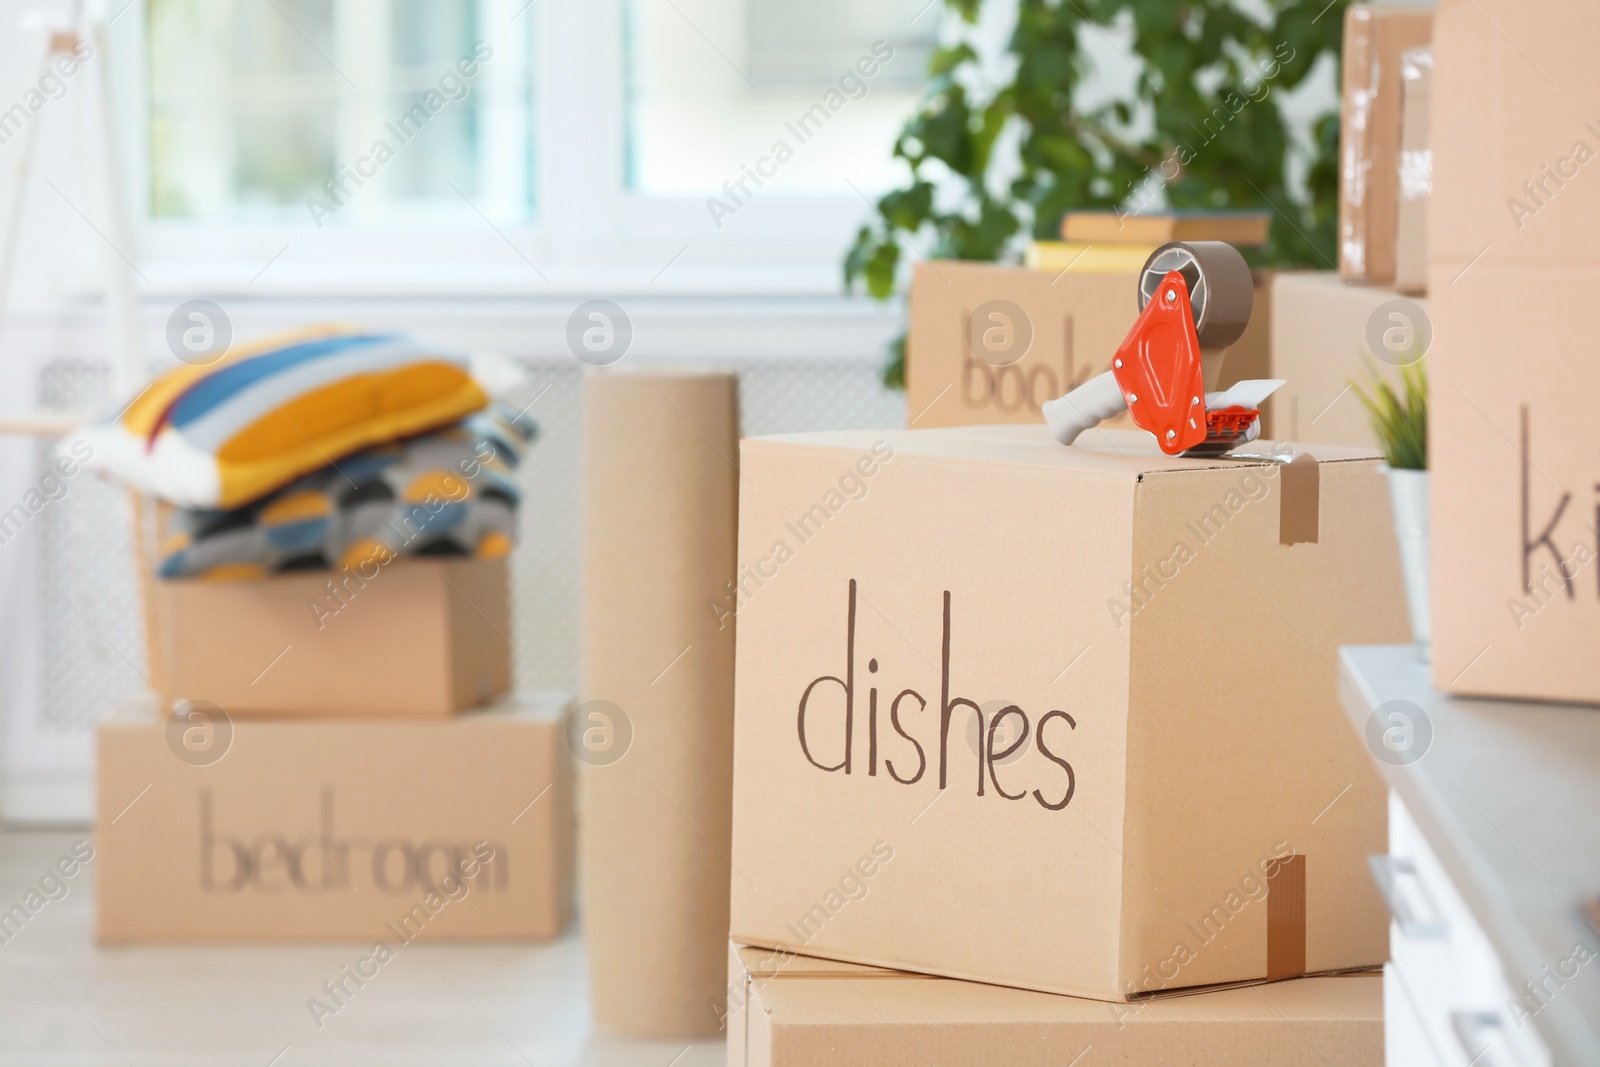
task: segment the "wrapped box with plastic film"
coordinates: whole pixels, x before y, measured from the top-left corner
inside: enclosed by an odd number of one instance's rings
[[[746,440],[740,470],[756,489],[742,496],[736,654],[731,936],[741,942],[848,961],[1112,1001],[1167,989],[1376,966],[1386,957],[1386,914],[1367,873],[1366,856],[1385,847],[1385,794],[1363,739],[1351,730],[1337,700],[1336,648],[1348,643],[1405,641],[1409,635],[1385,481],[1372,450],[1256,441],[1222,457],[1167,457],[1144,431],[1091,430],[1066,447],[1038,425],[815,433]]]
[[[1432,10],[1371,4],[1353,4],[1346,10],[1343,54],[1339,178],[1338,245],[1340,274],[1349,280],[1388,284],[1395,279],[1401,143],[1401,56],[1406,50],[1428,45],[1432,33]]]
[[[1432,67],[1432,48],[1419,48],[1405,51],[1401,57],[1402,115],[1395,287],[1403,292],[1420,294],[1426,291],[1427,207],[1432,185],[1432,157],[1429,132]]]

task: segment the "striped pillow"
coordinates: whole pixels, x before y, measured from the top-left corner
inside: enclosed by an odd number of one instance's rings
[[[93,462],[137,489],[184,507],[234,509],[357,451],[453,423],[486,406],[489,397],[473,376],[467,358],[427,348],[402,335],[353,332],[323,328],[262,343],[204,367],[182,366],[157,379],[116,417],[91,427],[84,435],[95,453]]]

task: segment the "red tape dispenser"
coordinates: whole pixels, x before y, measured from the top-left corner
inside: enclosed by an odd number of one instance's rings
[[[1243,381],[1224,392],[1205,392],[1219,378],[1223,356],[1248,325],[1253,303],[1253,279],[1241,255],[1230,245],[1223,242],[1173,242],[1156,249],[1142,269],[1139,282],[1140,315],[1113,358],[1111,369],[1042,407],[1052,434],[1064,444],[1072,444],[1081,433],[1126,409],[1136,425],[1154,435],[1160,448],[1168,455],[1215,455],[1260,436],[1260,403],[1283,383],[1280,379]]]

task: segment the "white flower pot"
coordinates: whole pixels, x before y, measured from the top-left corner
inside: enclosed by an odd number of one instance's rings
[[[1425,662],[1431,659],[1430,545],[1429,528],[1429,473],[1425,470],[1410,470],[1385,467],[1390,489],[1396,533],[1408,607],[1419,658]]]

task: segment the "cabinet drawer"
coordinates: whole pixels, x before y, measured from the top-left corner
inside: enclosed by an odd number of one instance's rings
[[[1511,992],[1497,954],[1399,796],[1390,792],[1390,854],[1373,858],[1373,875],[1391,911],[1391,963],[1385,970],[1385,1011],[1403,1002],[1413,1010],[1396,1031],[1410,1040],[1413,1025],[1425,1037],[1433,1059],[1424,1062],[1453,1067],[1549,1067],[1549,1053],[1531,1026],[1516,1027],[1509,1007]],[[1410,1062],[1390,1058],[1391,1065]]]
[[[1437,1056],[1419,1012],[1393,965],[1384,966],[1383,988],[1384,996],[1384,1030],[1385,1062],[1392,1067],[1445,1067],[1444,1062]]]

